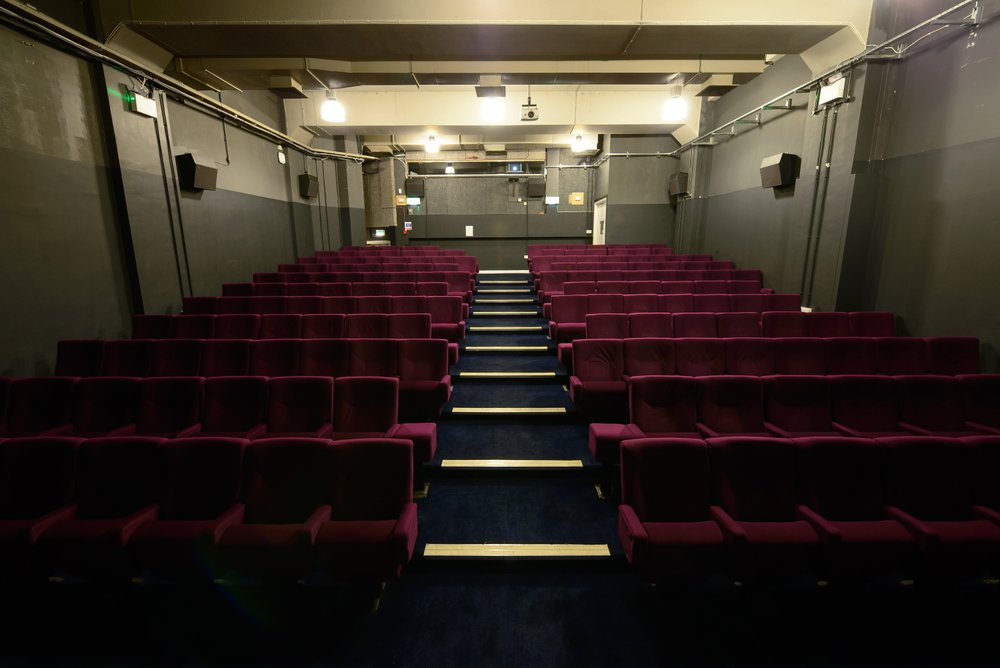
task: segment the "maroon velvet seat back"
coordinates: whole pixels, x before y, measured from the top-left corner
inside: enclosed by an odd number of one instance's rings
[[[583,381],[621,381],[624,373],[623,345],[621,339],[578,339],[573,342],[574,375]]]
[[[28,437],[9,440],[0,444],[0,519],[29,519],[38,518],[66,505],[72,501],[75,483],[77,449],[84,440],[75,438],[45,437]]]
[[[174,376],[197,375],[201,374],[202,341],[190,339],[161,339],[153,342],[152,362],[149,376]]]
[[[205,520],[215,518],[239,501],[243,469],[243,453],[248,441],[236,438],[210,437],[198,437],[167,441],[160,445],[157,452],[159,466],[163,476],[163,485],[160,498],[160,512],[158,518],[164,520]]]
[[[242,497],[246,507],[244,522],[248,524],[287,524],[304,522],[319,506],[327,504],[334,484],[334,464],[329,452],[328,441],[324,439],[290,438],[274,438],[254,441],[247,446],[245,453]]]
[[[142,377],[149,375],[152,361],[153,342],[149,340],[113,340],[105,342],[101,375],[108,376],[119,376]]]
[[[698,382],[698,413],[699,421],[720,434],[743,434],[764,432],[763,417],[763,384],[760,378],[755,377],[730,375],[701,377]]]
[[[291,376],[299,373],[299,339],[270,339],[253,341],[250,345],[250,371],[251,375],[276,376]]]
[[[78,380],[74,377],[30,377],[15,380],[10,384],[7,413],[7,434],[12,435],[34,435],[70,423],[73,415],[74,397],[74,387]]]
[[[916,517],[926,521],[972,519],[971,467],[974,462],[973,451],[970,447],[956,440],[918,436],[902,436],[877,439],[883,454],[886,503],[898,507]]]
[[[775,367],[773,340],[761,338],[728,338],[723,340],[725,347],[725,362],[726,372],[730,374],[764,376],[774,373]]]
[[[697,433],[697,382],[692,378],[677,376],[635,376],[630,379],[629,388],[630,422],[636,424],[645,434],[686,433]]]
[[[265,418],[268,378],[261,376],[223,376],[206,379],[204,389],[202,428],[204,433],[236,433],[245,432],[263,423]]]
[[[202,345],[202,366],[201,375],[207,377],[237,375],[245,375],[249,373],[250,359],[250,341],[245,339],[221,339],[217,340],[205,340]]]
[[[624,442],[621,449],[622,503],[632,507],[642,522],[687,522],[708,520],[711,501],[708,448],[703,440],[677,438],[673,439],[637,439]]]
[[[271,378],[268,384],[267,423],[269,433],[301,433],[314,432],[332,421],[333,381],[328,377],[304,376]]]
[[[397,423],[399,382],[396,378],[360,376],[341,377],[335,381],[333,423],[335,432],[371,433],[375,432],[384,433]]]
[[[855,521],[880,520],[884,518],[884,500],[881,473],[881,451],[872,440],[844,437],[809,437],[796,440],[798,458],[797,463],[801,501],[824,517],[833,521]]]
[[[782,522],[795,520],[795,507],[798,502],[796,476],[796,447],[791,441],[780,439],[735,436],[708,440],[715,499],[729,515],[738,521],[761,522]]]
[[[204,378],[196,376],[145,378],[139,385],[139,398],[136,422],[137,433],[163,435],[174,434],[197,423],[199,419],[202,402]]]
[[[73,419],[73,433],[101,435],[136,422],[138,404],[140,379],[131,377],[108,377],[81,378],[75,388]]]
[[[623,340],[623,353],[625,369],[625,373],[630,376],[672,374],[676,373],[675,344],[674,339],[651,337],[649,338],[632,338]]]
[[[832,397],[832,407],[834,420],[856,430],[863,432],[892,432],[899,431],[898,401],[896,384],[893,378],[878,376],[863,376],[833,376],[829,378]]]
[[[820,432],[833,431],[830,387],[826,377],[822,376],[796,375],[779,375],[764,378],[764,408],[767,421],[788,432]]]
[[[156,449],[165,439],[136,436],[89,439],[79,446],[78,459],[76,500],[78,504],[77,519],[99,519],[124,518],[157,501],[159,476],[156,459]]]

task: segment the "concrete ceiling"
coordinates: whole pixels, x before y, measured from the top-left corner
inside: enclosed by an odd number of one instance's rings
[[[300,100],[285,100],[287,120],[310,135],[349,134],[425,137],[429,133],[482,136],[501,141],[528,135],[545,142],[560,136],[567,145],[575,134],[613,132],[673,134],[683,141],[697,133],[693,123],[665,126],[658,111],[671,85],[682,84],[692,109],[689,118],[698,118],[703,89],[722,94],[762,73],[769,58],[801,53],[810,63],[839,58],[846,52],[863,49],[873,0],[842,0],[830,2],[718,0],[454,0],[297,0],[261,2],[238,0],[101,0],[102,19],[111,43],[145,40],[171,61],[166,71],[203,90],[271,90],[274,76],[290,77],[302,91]],[[508,111],[502,122],[483,124],[472,88],[483,76],[507,87]],[[327,89],[336,89],[349,114],[346,124],[329,124],[319,119],[318,110]],[[526,102],[528,85],[542,117],[539,122],[522,123],[516,106]]]

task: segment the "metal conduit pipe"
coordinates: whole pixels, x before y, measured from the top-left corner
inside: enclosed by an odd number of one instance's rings
[[[804,296],[807,304],[812,305],[814,286],[818,263],[819,247],[822,231],[829,186],[830,173],[832,165],[832,158],[835,145],[835,135],[838,116],[838,110],[834,108],[827,145],[828,147],[825,161],[821,196],[818,199],[818,209],[815,220],[815,228],[813,246],[813,258],[807,288]]]
[[[0,21],[22,32],[26,31],[70,49],[78,55],[104,64],[143,81],[147,84],[198,106],[209,113],[216,114],[242,128],[257,135],[315,158],[329,158],[359,162],[377,159],[372,156],[313,148],[299,142],[280,131],[250,117],[181,83],[163,75],[101,43],[56,22],[29,6],[7,0],[0,0]]]
[[[810,206],[810,214],[808,222],[806,238],[806,247],[804,255],[799,294],[804,294],[809,273],[812,254],[812,244],[813,234],[816,218],[816,206],[819,194],[820,182],[826,138],[826,133],[829,116],[829,108],[823,110],[819,143],[816,160]]]
[[[857,55],[833,67],[816,77],[758,106],[711,131],[687,142],[667,155],[675,155],[690,149],[721,133],[726,129],[732,127],[747,118],[766,110],[796,94],[804,92],[820,84],[831,75],[847,70],[867,60],[876,54],[923,28],[940,23],[945,17],[969,5],[976,5],[976,10],[971,21],[958,22],[954,25],[977,25],[980,9],[979,0],[965,0],[876,45],[867,48]]]

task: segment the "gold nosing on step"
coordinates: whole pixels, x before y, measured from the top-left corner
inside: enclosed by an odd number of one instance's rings
[[[468,331],[482,331],[505,332],[525,332],[530,331],[535,332],[545,330],[544,326],[470,326]]]
[[[556,460],[522,459],[446,459],[441,462],[441,468],[544,468],[548,469],[569,468],[583,468],[582,460]]]
[[[480,286],[481,285],[525,285],[527,281],[521,280],[489,280],[485,281],[479,281]]]
[[[526,299],[478,299],[474,300],[473,304],[513,304],[536,303],[536,299],[528,298]]]
[[[475,372],[463,371],[458,374],[460,378],[553,378],[558,374],[554,372]]]
[[[470,315],[481,317],[485,316],[487,317],[510,316],[539,316],[540,314],[537,310],[533,311],[480,311],[476,310]]]
[[[529,289],[481,289],[477,292],[481,294],[488,293],[492,294],[503,293],[529,293],[533,291]]]
[[[565,407],[456,407],[450,412],[460,414],[564,414],[567,412]]]
[[[570,558],[575,557],[610,558],[610,550],[607,544],[506,544],[502,543],[470,544],[429,544],[425,546],[423,557],[442,557],[489,558]]]
[[[546,351],[550,350],[549,346],[466,346],[463,351],[470,352],[531,352]]]

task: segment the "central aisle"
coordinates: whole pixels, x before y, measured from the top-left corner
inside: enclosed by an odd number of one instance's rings
[[[417,549],[418,563],[439,560],[505,560],[559,558],[562,567],[570,567],[567,559],[611,565],[621,553],[615,535],[617,508],[597,496],[598,467],[587,452],[587,428],[569,400],[566,375],[558,363],[532,286],[529,272],[480,274],[459,362],[452,371],[453,396],[438,427],[438,453],[425,478],[431,481],[428,497],[420,502],[420,542]]]

